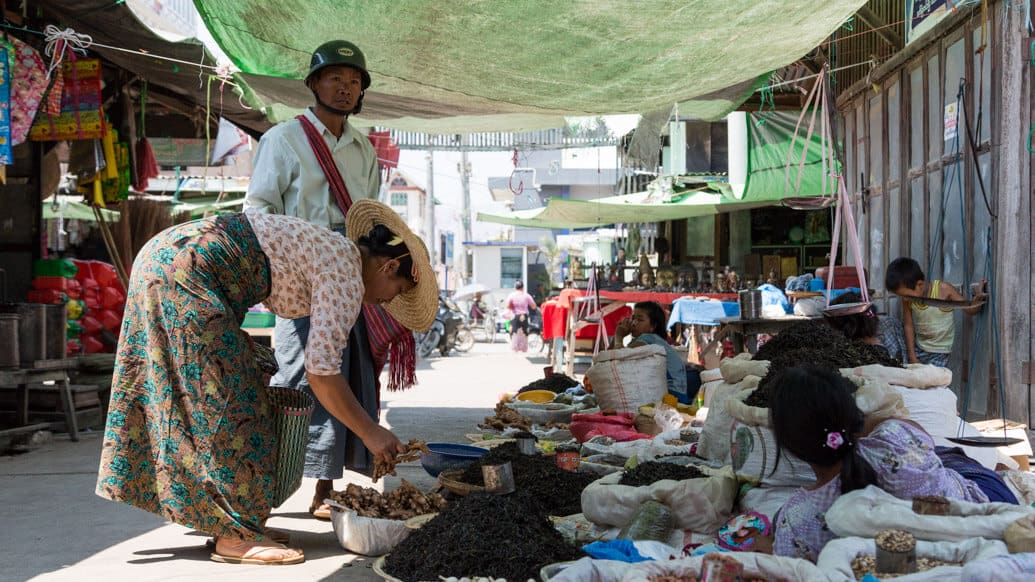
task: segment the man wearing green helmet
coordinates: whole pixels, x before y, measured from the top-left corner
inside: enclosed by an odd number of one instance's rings
[[[364,93],[371,83],[363,53],[355,44],[341,39],[321,44],[312,55],[305,83],[316,102],[297,118],[280,123],[266,132],[260,141],[253,165],[254,169],[245,202],[246,208],[299,217],[343,233],[346,208],[354,201],[378,198],[380,176],[375,151],[369,140],[349,123],[348,117],[361,111]],[[347,427],[326,411],[314,397],[316,405],[311,418],[304,476],[318,479],[310,511],[317,517],[329,519],[329,510],[322,501],[332,493],[334,479],[342,479],[344,467],[360,471],[373,469],[370,456],[360,440],[352,435]],[[380,371],[372,355],[365,320],[362,315],[352,330],[343,358],[342,372],[361,405],[376,421],[378,403],[376,382]],[[270,385],[300,389],[311,393],[305,371],[305,350],[310,328],[309,318],[285,319],[277,317],[274,340],[279,370]]]

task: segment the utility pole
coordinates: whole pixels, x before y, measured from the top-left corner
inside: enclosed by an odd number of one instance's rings
[[[471,174],[471,168],[468,158],[468,153],[464,145],[464,136],[458,136],[461,146],[461,161],[458,169],[461,176],[461,181],[463,197],[462,214],[462,220],[464,240],[460,242],[472,241],[471,208],[469,179]],[[464,249],[462,263],[463,267],[462,278],[466,281],[468,280],[472,271],[471,258],[466,249]]]
[[[431,260],[432,265],[436,264],[438,260],[438,256],[435,251],[437,238],[435,232],[434,178],[433,151],[429,150],[426,155],[427,167],[427,183],[424,213],[424,229],[426,233],[425,240]]]

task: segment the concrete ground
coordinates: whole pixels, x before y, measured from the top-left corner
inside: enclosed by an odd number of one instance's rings
[[[280,567],[230,565],[211,562],[205,543],[207,537],[143,511],[97,497],[94,493],[100,447],[100,433],[94,430],[73,443],[64,435],[27,454],[0,458],[0,581],[129,580],[136,582],[213,579],[258,582],[265,580],[379,580],[370,567],[375,559],[349,554],[339,546],[330,523],[316,520],[307,514],[315,481],[306,479],[298,492],[272,514],[268,525],[291,533],[291,547],[301,548],[307,557],[304,564]],[[491,410],[500,396],[542,376],[545,357],[513,354],[503,342],[492,345],[479,342],[470,353],[420,361],[418,373],[420,384],[409,392],[383,394],[382,424],[392,429],[400,439],[419,438],[429,441],[468,442],[465,438]],[[391,490],[402,477],[427,490],[436,483],[416,462],[398,466],[398,477],[388,477],[384,486]],[[369,486],[368,480],[352,473],[354,480]],[[336,488],[343,489],[347,480],[335,481]]]

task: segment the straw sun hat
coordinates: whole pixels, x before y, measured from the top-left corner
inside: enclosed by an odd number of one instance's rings
[[[438,308],[438,291],[436,274],[432,269],[428,253],[423,241],[413,233],[397,213],[385,204],[371,200],[359,200],[352,205],[346,217],[346,232],[348,237],[356,243],[360,237],[367,235],[377,224],[384,225],[394,234],[402,239],[412,257],[415,270],[416,285],[412,289],[401,294],[384,307],[399,323],[412,330],[423,331],[429,328],[435,319]]]

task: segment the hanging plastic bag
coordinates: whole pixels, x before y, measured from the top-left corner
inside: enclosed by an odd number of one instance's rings
[[[9,165],[13,162],[12,147],[11,100],[11,68],[9,64],[9,50],[5,47],[0,47],[0,165]]]
[[[99,59],[77,59],[73,56],[60,64],[64,81],[61,104],[61,113],[55,116],[43,111],[33,124],[29,132],[29,139],[36,141],[80,140],[84,139],[103,138],[105,131],[102,108],[101,85],[102,66]]]
[[[14,37],[7,37],[8,59],[11,75],[10,111],[11,123],[11,146],[17,145],[25,141],[41,103],[41,98],[47,87],[46,67],[40,54],[30,46]]]

